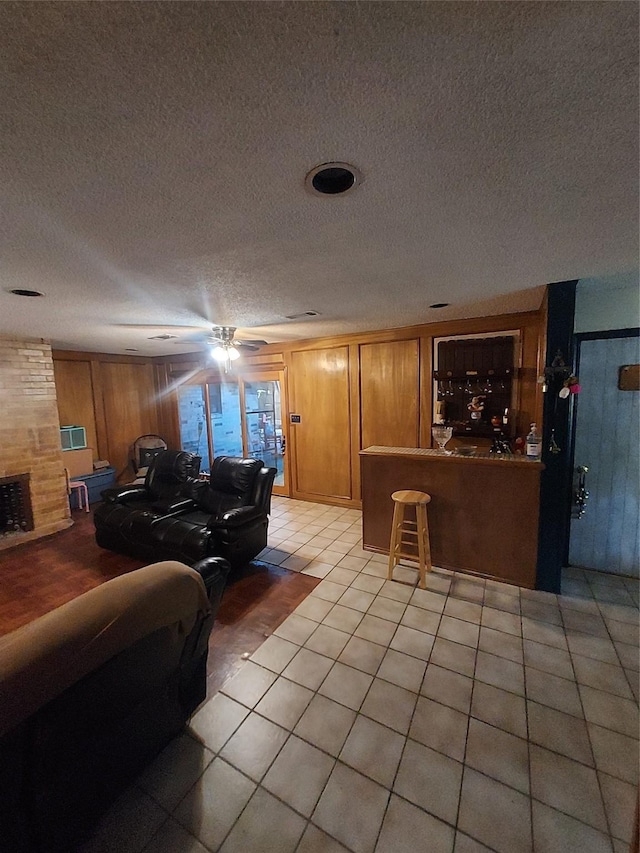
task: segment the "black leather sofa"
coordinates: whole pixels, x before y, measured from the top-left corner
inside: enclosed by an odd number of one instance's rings
[[[0,639],[0,850],[9,853],[72,853],[92,829],[98,818],[156,754],[177,734],[205,696],[208,640],[230,567],[222,558],[210,558],[191,568],[175,562],[162,562],[136,570],[107,582]]]
[[[245,565],[266,547],[272,488],[277,469],[264,467],[262,460],[225,456],[215,458],[208,481],[189,480],[179,485],[174,498],[166,494],[161,502],[142,499],[131,502],[129,491],[118,495],[107,489],[103,507],[95,510],[96,540],[104,547],[129,553],[142,559],[161,559],[178,560],[190,565],[207,556],[223,556],[235,569]]]

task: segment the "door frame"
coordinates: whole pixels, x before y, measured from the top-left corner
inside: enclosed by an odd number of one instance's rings
[[[235,371],[239,382],[240,402],[241,408],[243,444],[246,452],[248,446],[246,429],[245,382],[276,381],[280,386],[280,415],[282,427],[282,438],[285,443],[285,450],[282,455],[284,481],[282,485],[273,485],[273,494],[287,497],[291,496],[291,472],[289,462],[290,457],[288,453],[290,446],[288,432],[288,408],[286,374],[286,367],[282,366],[276,367],[252,367],[248,365]]]
[[[575,360],[575,372],[579,378],[580,372],[581,346],[584,341],[588,341],[640,337],[640,327],[631,327],[623,329],[607,330],[577,333],[573,337],[573,345]],[[569,462],[572,477],[575,469],[575,451],[577,418],[580,404],[579,395],[575,395],[570,417],[570,429]],[[571,524],[571,518],[569,513],[569,522],[566,528],[563,552],[563,565],[569,566],[569,559]],[[571,510],[571,503],[569,509]]]

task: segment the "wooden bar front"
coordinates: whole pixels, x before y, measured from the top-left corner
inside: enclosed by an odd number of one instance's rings
[[[427,509],[433,565],[452,570],[471,572],[528,588],[535,588],[538,540],[539,503],[541,464],[520,457],[458,456],[427,449],[372,446],[360,452],[362,485],[363,545],[365,549],[388,553],[393,505],[391,495],[395,490],[410,489],[426,492],[433,498]]]

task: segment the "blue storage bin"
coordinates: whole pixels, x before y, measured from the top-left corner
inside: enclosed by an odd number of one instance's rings
[[[110,467],[76,478],[86,483],[89,497],[89,503],[91,504],[101,500],[101,493],[104,489],[112,487],[116,485],[115,468]],[[71,509],[77,509],[79,506],[77,490],[72,490],[72,494],[69,497]]]

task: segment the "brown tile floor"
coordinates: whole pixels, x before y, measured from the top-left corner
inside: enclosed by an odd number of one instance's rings
[[[206,851],[401,853],[479,853],[483,851],[553,853],[627,853],[632,830],[638,774],[638,582],[576,570],[567,572],[564,595],[557,596],[436,570],[429,576],[427,592],[417,588],[414,569],[398,568],[398,583],[385,581],[385,558],[361,550],[359,512],[277,498],[264,559],[322,580],[194,717],[188,732],[173,742],[107,816],[83,851],[131,853],[202,853]]]
[[[81,850],[105,853],[204,853],[208,851],[400,853],[419,851],[440,853],[628,851],[638,774],[638,582],[576,570],[567,571],[562,597],[435,570],[429,577],[427,592],[415,588],[416,570],[400,566],[394,583],[385,582],[385,558],[361,550],[359,512],[276,498],[265,560],[293,571],[250,569],[228,589],[211,641],[210,700],[196,714],[188,731],[176,739],[113,807]],[[82,514],[71,531],[0,554],[0,633],[4,633],[113,576],[136,568],[140,563],[96,548],[90,518]]]

